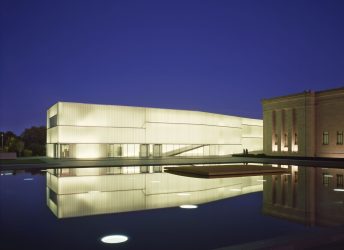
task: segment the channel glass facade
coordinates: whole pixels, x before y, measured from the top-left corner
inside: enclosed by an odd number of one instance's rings
[[[263,187],[262,182],[262,176],[246,176],[230,178],[218,178],[214,179],[192,178],[169,174],[164,172],[164,166],[130,166],[128,167],[79,168],[48,169],[46,176],[46,191],[47,205],[54,214],[59,218],[67,218],[93,215],[117,213],[162,208],[182,206],[190,204],[194,205],[198,205],[250,193],[262,191]]]
[[[137,107],[59,102],[48,109],[47,114],[47,156],[57,158],[92,158],[115,157],[157,157],[180,156],[202,156],[225,155],[242,152],[244,148],[253,151],[261,151],[263,147],[263,124],[262,120],[195,111]]]

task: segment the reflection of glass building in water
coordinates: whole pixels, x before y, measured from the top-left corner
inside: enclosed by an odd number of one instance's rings
[[[213,201],[262,190],[261,176],[239,177],[215,179],[202,179],[186,177],[164,173],[161,166],[143,166],[139,167],[113,167],[91,168],[71,168],[48,170],[46,177],[47,179],[47,205],[58,218],[62,218],[91,215],[113,213],[179,206],[184,205],[197,205]]]
[[[289,166],[290,174],[278,176],[266,176],[263,189],[263,212],[270,215],[295,221],[309,225],[316,226],[321,226],[340,225],[344,224],[344,190],[343,181],[344,169],[334,169],[306,167]]]
[[[261,151],[263,147],[263,124],[262,120],[253,119],[231,116],[195,111],[164,109],[136,107],[58,102],[47,110],[47,156],[58,158],[88,158],[111,157],[146,157],[151,156],[155,157],[172,156],[197,156],[224,155],[242,152],[243,148],[253,151]]]

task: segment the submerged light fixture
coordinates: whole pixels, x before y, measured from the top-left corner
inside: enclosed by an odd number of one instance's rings
[[[128,237],[124,235],[107,235],[109,236],[105,236],[101,238],[101,240],[103,243],[110,244],[116,244],[126,242],[128,239]]]
[[[180,205],[180,208],[187,209],[194,209],[198,207],[197,205]]]

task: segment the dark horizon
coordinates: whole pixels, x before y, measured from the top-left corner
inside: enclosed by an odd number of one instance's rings
[[[10,130],[19,134],[27,127],[45,125],[46,111],[50,106],[59,101],[193,110],[262,119],[261,99],[298,93],[308,90],[320,91],[344,86],[344,1],[338,1],[150,1],[127,1],[123,2],[103,1],[60,1],[56,2],[38,1],[2,1],[0,5],[1,20],[0,105],[0,131]]]

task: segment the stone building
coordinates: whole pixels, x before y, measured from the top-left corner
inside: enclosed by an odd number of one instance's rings
[[[262,100],[263,110],[263,121],[264,125],[263,132],[263,143],[264,153],[268,155],[291,156],[324,157],[333,157],[344,158],[343,134],[344,128],[344,88],[338,88],[319,92],[307,91],[297,94]]]
[[[263,188],[263,206],[262,210],[264,214],[297,222],[312,226],[325,226],[342,225],[344,222],[344,212],[343,199],[344,183],[343,179],[344,173],[344,169],[336,169],[312,167],[307,167],[289,166],[281,166],[289,169],[289,174],[266,176],[264,178],[265,180]]]

